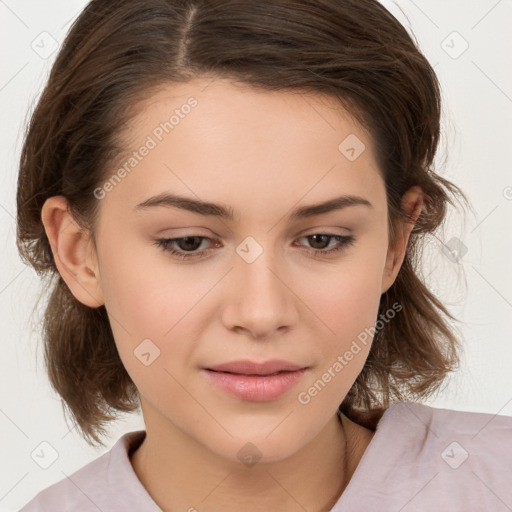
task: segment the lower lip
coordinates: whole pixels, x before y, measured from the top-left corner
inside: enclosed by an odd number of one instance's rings
[[[276,375],[268,376],[244,375],[221,372],[216,372],[212,370],[202,369],[215,384],[228,393],[240,399],[258,402],[268,401],[276,399],[294,386],[302,377],[306,373],[307,369],[280,373]]]

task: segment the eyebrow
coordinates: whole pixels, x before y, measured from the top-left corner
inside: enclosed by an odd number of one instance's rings
[[[234,212],[232,208],[226,205],[203,201],[168,193],[164,193],[149,198],[137,205],[134,209],[136,211],[141,211],[156,207],[178,208],[205,216],[211,216],[233,221],[234,219]],[[343,209],[351,206],[362,205],[373,209],[373,205],[366,199],[362,197],[353,195],[343,195],[328,200],[324,202],[300,207],[292,211],[287,217],[289,221],[295,221],[334,211]]]

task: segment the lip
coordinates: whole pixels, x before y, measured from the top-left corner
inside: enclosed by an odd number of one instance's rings
[[[275,400],[292,388],[298,383],[309,368],[280,360],[274,360],[260,363],[244,360],[236,361],[202,369],[209,380],[225,392],[242,400],[261,402]]]
[[[243,375],[270,375],[277,372],[286,371],[294,371],[303,369],[308,367],[303,365],[299,365],[283,360],[274,359],[263,362],[258,362],[247,360],[238,360],[213,366],[210,366],[204,369],[220,372],[224,372]]]

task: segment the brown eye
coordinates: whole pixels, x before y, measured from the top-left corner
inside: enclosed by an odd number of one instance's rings
[[[211,240],[210,238],[201,236],[190,236],[171,239],[156,239],[155,244],[163,250],[180,259],[185,259],[201,257],[208,250],[197,251],[203,240]]]
[[[355,237],[351,235],[338,235],[326,233],[319,233],[302,237],[302,239],[307,239],[312,248],[310,252],[312,252],[316,255],[329,255],[341,251],[355,243]],[[333,248],[326,250],[325,249],[334,238],[338,243]]]

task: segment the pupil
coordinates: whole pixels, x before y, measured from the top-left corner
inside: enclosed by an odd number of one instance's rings
[[[184,245],[186,247],[180,247],[181,249],[186,250],[192,250],[197,249],[197,248],[200,244],[200,242],[199,241],[199,245],[196,243],[195,245],[192,241],[192,246],[191,248],[189,242],[192,240],[198,241],[200,237],[188,237],[181,239],[179,245],[182,246]]]
[[[311,238],[314,240],[312,244],[313,247],[316,248],[326,248],[324,247],[315,247],[315,243],[316,243],[318,238],[320,237],[329,238],[329,235],[319,234],[321,235],[313,235],[309,238]],[[324,240],[325,243],[328,240]],[[322,242],[320,242],[320,245],[322,245]]]

